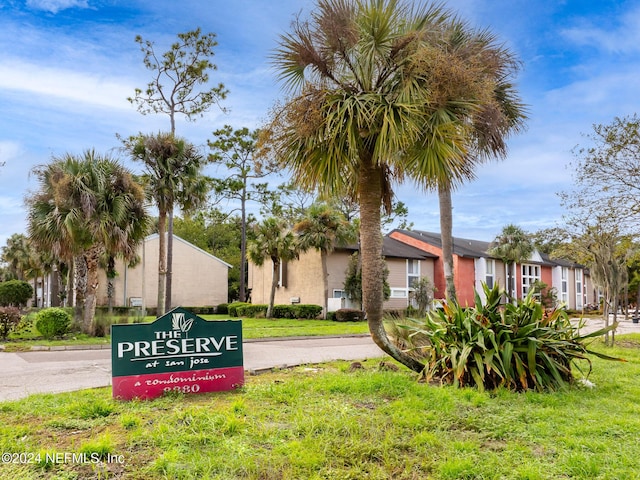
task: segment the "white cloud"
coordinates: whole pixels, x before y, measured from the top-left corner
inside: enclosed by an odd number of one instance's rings
[[[88,1],[86,0],[27,0],[26,4],[30,8],[47,11],[55,14],[63,10],[73,8],[89,8]]]
[[[115,109],[131,109],[131,105],[125,100],[134,91],[134,87],[112,78],[107,78],[97,75],[62,69],[40,66],[35,64],[12,60],[0,59],[0,68],[5,74],[0,77],[0,89],[4,89],[29,93],[43,97],[52,97],[69,101]]]
[[[640,7],[637,7],[621,15],[618,21],[602,20],[596,24],[593,20],[581,20],[574,26],[561,31],[563,36],[578,45],[585,46],[591,46],[609,52],[624,53],[637,52],[640,47]]]

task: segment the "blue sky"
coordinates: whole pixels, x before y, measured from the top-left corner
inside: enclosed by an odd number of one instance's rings
[[[178,122],[177,133],[202,146],[220,126],[259,128],[273,103],[283,95],[267,60],[281,33],[285,33],[297,12],[308,13],[315,3],[310,0],[180,0],[0,0],[0,160],[7,163],[0,170],[0,247],[12,233],[25,232],[24,195],[37,186],[30,173],[34,165],[48,162],[53,155],[78,154],[89,147],[106,154],[119,145],[116,136],[169,129],[167,116],[142,116],[126,99],[138,87],[144,87],[150,78],[135,40],[136,34],[155,42],[159,52],[165,51],[178,33],[197,28],[217,34],[215,83],[222,82],[229,90],[226,114],[214,109],[195,123]],[[570,189],[572,150],[577,144],[585,145],[593,124],[605,122],[640,111],[640,1],[560,0],[451,0],[446,4],[474,26],[491,30],[524,62],[517,82],[523,101],[529,105],[528,130],[510,139],[507,160],[485,164],[477,172],[477,179],[454,192],[454,235],[491,241],[507,223],[515,223],[530,231],[555,225],[563,215],[556,192]],[[415,229],[439,231],[437,197],[408,183],[397,188],[398,199],[406,203]]]

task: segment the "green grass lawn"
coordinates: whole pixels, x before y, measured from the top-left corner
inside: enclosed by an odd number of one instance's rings
[[[398,371],[380,371],[375,361],[362,362],[365,368],[351,371],[348,363],[333,363],[248,377],[241,391],[189,396],[169,396],[146,402],[121,402],[112,400],[109,388],[55,395],[34,395],[22,401],[0,403],[0,452],[28,454],[35,464],[0,464],[0,479],[274,479],[636,479],[640,470],[640,335],[621,337],[615,350],[596,345],[596,349],[628,359],[627,364],[594,359],[592,380],[596,388],[576,387],[552,393],[514,393],[502,390],[490,393],[417,383],[415,375],[403,368]],[[90,459],[107,459],[111,462],[73,462],[72,454],[84,453]]]
[[[283,337],[364,334],[368,333],[367,322],[339,322],[324,320],[267,319],[246,318],[242,319],[243,325],[243,338],[248,339]],[[35,345],[42,346],[83,345],[110,344],[110,337],[91,337],[81,334],[68,334],[62,339],[44,340],[33,326],[29,330],[16,334],[10,334],[8,342],[1,342],[7,351],[15,351],[28,349]],[[208,320],[227,320],[231,318],[227,315],[202,315],[201,317]],[[144,322],[152,322],[156,317],[145,317]],[[129,323],[133,322],[133,317],[128,319]]]

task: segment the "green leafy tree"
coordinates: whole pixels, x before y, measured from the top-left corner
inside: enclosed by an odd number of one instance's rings
[[[146,186],[147,198],[156,204],[159,213],[158,224],[159,242],[157,315],[161,316],[171,305],[171,296],[166,292],[167,260],[167,238],[172,238],[172,232],[167,232],[167,220],[177,204],[184,211],[189,212],[194,210],[205,202],[209,189],[208,179],[201,173],[205,160],[199,149],[186,140],[169,133],[161,133],[154,135],[141,135],[129,139],[124,143],[133,160],[143,163],[144,169],[143,179]]]
[[[10,281],[0,282],[0,306],[13,306],[17,307],[24,306],[31,297],[33,293],[33,288],[29,283],[22,280],[8,280]]]
[[[606,327],[610,325],[610,312],[614,315],[613,321],[616,322],[617,309],[620,296],[629,279],[627,265],[634,252],[632,247],[631,236],[623,234],[619,225],[609,212],[604,212],[600,215],[581,219],[574,211],[573,216],[567,217],[571,241],[563,247],[562,252],[566,253],[588,267],[593,281],[601,290],[604,297],[603,310],[603,317]],[[605,335],[605,343],[612,345],[615,341],[615,330],[610,338],[608,331]]]
[[[281,264],[298,258],[300,251],[296,237],[286,223],[281,220],[273,218],[267,218],[259,224],[255,226],[253,236],[248,245],[248,255],[252,262],[258,266],[264,265],[265,261],[270,259],[272,264],[272,281],[268,308],[266,316],[271,319],[275,298],[275,294],[278,283]]]
[[[135,96],[127,98],[143,115],[152,114],[167,114],[170,119],[170,131],[173,137],[176,132],[176,115],[184,115],[189,121],[200,117],[214,105],[220,106],[220,101],[224,99],[228,92],[222,83],[210,87],[210,73],[218,69],[212,61],[217,43],[215,33],[202,33],[201,28],[176,35],[177,39],[166,52],[160,54],[156,52],[154,42],[144,39],[139,35],[134,39],[139,45],[144,57],[143,61],[146,68],[152,72],[152,78],[145,89],[135,88]],[[167,309],[171,307],[173,244],[173,207],[167,211],[167,221],[168,243],[166,247],[166,256],[165,271],[161,276],[164,283],[162,290],[166,297],[162,304]]]
[[[434,93],[433,79],[447,80],[448,75],[442,73],[450,64],[446,46],[441,41],[446,32],[458,21],[453,13],[437,5],[423,5],[401,0],[391,1],[319,0],[310,20],[296,19],[290,33],[282,36],[273,57],[274,64],[291,95],[273,114],[271,123],[265,130],[264,141],[271,144],[276,157],[293,172],[295,180],[302,186],[327,195],[349,195],[358,200],[361,220],[360,241],[362,260],[363,303],[372,338],[381,349],[415,371],[423,371],[424,365],[391,343],[383,325],[383,270],[381,224],[381,208],[390,213],[393,197],[393,182],[409,178],[426,188],[448,179],[452,185],[471,175],[467,152],[469,127],[463,120],[480,105],[475,99],[457,98],[455,103],[448,103]],[[471,76],[467,79],[472,85],[477,80]]]
[[[362,281],[362,269],[361,258],[359,252],[354,252],[350,257],[345,274],[345,278],[343,287],[346,295],[350,301],[356,303],[361,309],[362,305],[363,294]],[[385,264],[383,271],[383,301],[389,300],[391,291],[388,281],[389,270]]]
[[[576,159],[571,166],[574,176],[574,191],[560,193],[564,206],[573,211],[582,211],[581,216],[586,217],[586,213],[600,216],[605,212],[626,230],[630,227],[637,227],[640,210],[640,169],[637,162],[640,157],[640,118],[635,114],[627,117],[616,117],[610,124],[597,124],[593,126],[593,132],[586,135],[586,145],[577,146],[573,152]]]
[[[106,253],[131,258],[145,235],[149,224],[149,218],[144,207],[144,189],[135,180],[130,172],[115,160],[88,150],[81,156],[65,155],[33,170],[39,182],[39,190],[27,198],[28,212],[28,232],[31,240],[37,248],[50,251],[60,258],[74,258],[77,299],[81,300],[76,305],[76,319],[85,333],[92,333],[96,302],[96,293],[99,283],[98,274],[101,256]]]
[[[329,292],[328,283],[327,256],[338,246],[343,246],[356,240],[356,229],[340,213],[326,204],[316,203],[309,207],[304,218],[294,225],[294,230],[298,235],[298,240],[301,250],[315,249],[319,251],[321,256],[323,283],[323,314],[326,319]]]
[[[228,124],[222,128],[213,132],[216,139],[207,143],[213,152],[209,158],[215,165],[224,167],[227,177],[220,179],[213,179],[213,188],[216,198],[239,202],[239,209],[241,219],[240,254],[239,301],[246,301],[246,255],[247,233],[247,208],[248,202],[264,203],[268,196],[268,183],[253,183],[276,171],[276,165],[272,162],[256,159],[256,143],[258,136],[258,130],[250,131],[246,128],[234,130]]]
[[[517,264],[522,262],[528,259],[534,251],[534,245],[529,235],[519,227],[510,223],[504,227],[499,235],[493,241],[490,246],[489,254],[501,260],[507,267],[507,280],[506,293],[514,302],[517,297],[516,284],[517,271],[516,273]]]
[[[417,306],[419,315],[425,315],[431,304],[434,298],[434,292],[435,288],[432,282],[426,277],[422,277],[414,283],[412,288],[411,297]]]

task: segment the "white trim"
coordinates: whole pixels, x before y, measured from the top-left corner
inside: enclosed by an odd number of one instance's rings
[[[391,298],[397,298],[406,299],[409,297],[408,290],[409,289],[397,288],[391,288],[390,297]]]

